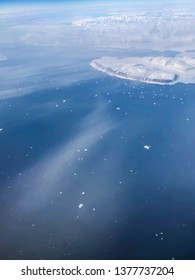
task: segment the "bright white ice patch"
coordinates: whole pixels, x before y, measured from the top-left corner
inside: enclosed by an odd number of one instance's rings
[[[80,210],[83,206],[83,204],[79,204],[78,208],[80,208]]]
[[[151,146],[145,145],[144,148],[148,150],[152,147]]]

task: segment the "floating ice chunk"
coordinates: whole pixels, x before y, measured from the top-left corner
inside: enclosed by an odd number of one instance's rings
[[[82,208],[84,204],[79,204],[78,208],[81,209]]]
[[[153,146],[151,146],[145,145],[144,148],[148,150]]]
[[[0,128],[0,132],[4,131],[3,130],[3,128]]]

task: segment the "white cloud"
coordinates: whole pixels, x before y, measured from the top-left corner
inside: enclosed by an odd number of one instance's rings
[[[0,61],[8,60],[7,59],[7,57],[1,54],[0,55]]]
[[[84,61],[80,61],[76,56],[71,58],[67,53],[64,54],[62,50],[59,54],[53,53],[47,50],[47,52],[41,49],[42,50],[38,50],[39,54],[38,56],[32,52],[32,56],[26,62],[25,55],[19,54],[18,62],[24,63],[16,66],[11,65],[12,61],[9,60],[7,64],[3,66],[0,63],[0,74],[1,78],[0,89],[0,99],[5,99],[24,95],[43,90],[61,88],[70,84],[87,79],[92,79],[96,74],[91,72],[88,66],[88,60]],[[49,59],[51,54],[52,58],[53,59]]]

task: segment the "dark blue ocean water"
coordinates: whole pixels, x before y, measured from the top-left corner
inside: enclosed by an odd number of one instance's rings
[[[0,259],[173,259],[195,259],[195,205],[194,201],[195,193],[195,89],[194,85],[177,84],[172,86],[165,86],[135,83],[110,77],[105,77],[76,84],[62,88],[39,92],[24,96],[0,101],[0,118],[2,130],[0,136]]]

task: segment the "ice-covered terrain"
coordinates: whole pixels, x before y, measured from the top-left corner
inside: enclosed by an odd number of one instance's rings
[[[127,13],[120,13],[112,15],[104,12],[104,16],[97,16],[93,15],[90,17],[83,16],[70,18],[64,17],[65,11],[62,9],[61,13],[54,14],[52,20],[52,25],[50,16],[39,19],[39,24],[27,24],[19,26],[20,38],[25,43],[37,46],[51,46],[55,47],[64,46],[62,47],[88,46],[98,48],[137,49],[170,50],[184,51],[194,49],[195,43],[195,35],[194,31],[195,21],[195,13],[193,10],[173,9],[165,9],[158,11],[139,11],[127,9]]]
[[[97,17],[82,18],[73,22],[73,26],[77,27],[81,32],[87,31],[92,37],[94,41],[98,41],[99,45],[108,46],[119,48],[154,49],[152,50],[173,50],[182,51],[194,49],[195,41],[195,35],[194,31],[195,21],[195,14],[193,10],[188,11],[180,9],[179,10],[175,9],[156,11],[132,11],[125,13],[127,14],[122,13]]]
[[[112,76],[115,76],[120,78],[155,84],[174,84],[178,82],[187,83],[195,83],[195,57],[193,53],[184,53],[173,57],[132,57],[124,58],[120,59],[115,57],[101,57],[103,58],[93,60],[90,64],[93,68],[106,73]]]

